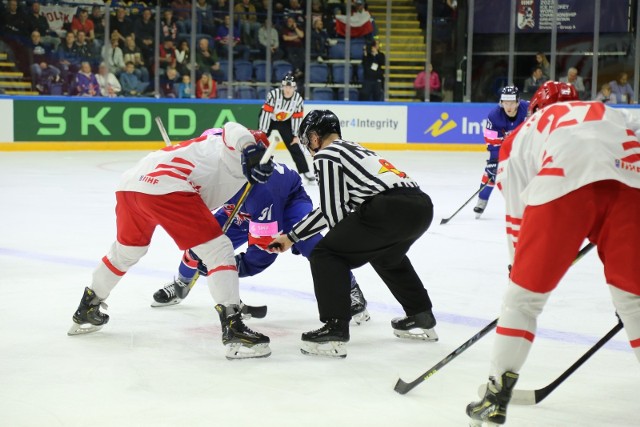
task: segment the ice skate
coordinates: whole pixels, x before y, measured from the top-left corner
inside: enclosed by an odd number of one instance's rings
[[[336,319],[329,319],[324,326],[316,330],[306,332],[302,334],[302,342],[301,352],[306,355],[325,356],[330,357],[343,358],[347,357],[346,344],[349,340],[349,321]]]
[[[167,284],[162,288],[155,292],[153,295],[154,302],[152,302],[151,307],[157,307],[168,306],[178,304],[187,297],[191,289],[190,284],[186,283],[179,279],[174,279],[173,281]]]
[[[317,182],[315,176],[312,172],[307,172],[303,174],[303,176],[305,180],[308,185],[317,185]]]
[[[391,324],[395,335],[400,338],[413,339],[422,340],[432,342],[438,341],[438,336],[435,331],[436,320],[431,310],[430,310],[410,316],[392,319]]]
[[[367,305],[367,302],[357,282],[354,287],[352,287],[350,295],[351,297],[351,304],[350,309],[353,323],[356,325],[359,325],[370,320],[370,315],[366,309]]]
[[[219,304],[214,307],[219,315],[222,328],[222,341],[227,349],[226,358],[230,360],[253,358],[262,358],[267,357],[272,353],[269,347],[270,339],[266,336],[254,331],[249,328],[243,323],[239,306],[235,305],[224,306]]]
[[[78,335],[90,333],[100,330],[109,320],[109,316],[107,314],[100,311],[100,307],[107,308],[107,305],[99,299],[92,289],[86,287],[79,306],[73,316],[73,324],[69,330],[67,335]]]
[[[476,205],[473,210],[476,214],[475,219],[479,219],[483,213],[488,203],[488,200],[478,199],[478,201]]]
[[[470,426],[475,427],[486,426],[491,427],[505,424],[506,420],[507,407],[518,379],[519,375],[515,373],[507,371],[501,377],[499,382],[494,377],[490,377],[484,397],[481,401],[469,403],[465,411],[470,418]]]

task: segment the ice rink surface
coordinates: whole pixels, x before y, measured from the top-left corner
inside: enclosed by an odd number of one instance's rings
[[[493,332],[404,397],[392,391],[398,377],[410,381],[422,374],[497,317],[507,278],[508,259],[502,197],[496,190],[482,219],[475,220],[471,203],[445,226],[439,220],[450,215],[477,190],[486,158],[486,153],[394,152],[381,152],[390,162],[416,179],[435,202],[435,219],[430,229],[414,246],[409,255],[433,299],[439,343],[409,342],[393,337],[390,320],[403,312],[382,282],[368,265],[354,272],[369,303],[370,322],[352,329],[347,358],[342,360],[304,356],[299,352],[300,333],[320,327],[308,264],[304,258],[286,252],[263,274],[241,280],[241,298],[250,305],[268,304],[268,317],[246,321],[250,327],[271,337],[272,355],[266,359],[234,361],[225,360],[218,317],[203,278],[181,305],[151,309],[152,294],[175,275],[181,253],[161,228],[157,230],[148,254],[129,272],[108,298],[110,321],[101,331],[85,336],[67,337],[72,315],[95,267],[115,238],[114,189],[122,172],[144,156],[145,152],[0,152],[0,426],[155,426],[351,426],[467,426],[465,408],[487,376]],[[639,426],[640,366],[630,350],[625,332],[621,332],[538,406],[510,406],[507,426]],[[540,317],[537,337],[517,388],[534,389],[549,384],[617,323],[596,251],[592,251],[567,274]],[[278,151],[276,159],[292,165],[288,152]],[[315,201],[318,187],[307,187]]]

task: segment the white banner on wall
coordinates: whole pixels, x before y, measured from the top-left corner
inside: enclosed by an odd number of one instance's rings
[[[384,106],[347,104],[343,105],[329,104],[313,104],[305,104],[305,114],[314,109],[328,109],[335,113],[340,120],[342,135],[344,139],[356,142],[377,143],[391,143],[406,142],[407,128],[406,118],[407,114],[407,105],[392,106],[388,104]]]
[[[11,99],[0,99],[0,143],[14,142],[14,134],[13,129],[14,125],[13,102]]]

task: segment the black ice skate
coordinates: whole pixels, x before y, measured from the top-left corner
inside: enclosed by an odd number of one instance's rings
[[[324,326],[319,329],[308,332],[302,334],[302,342],[301,353],[308,355],[313,355],[334,357],[345,358],[347,354],[346,349],[346,343],[350,340],[349,331],[349,320],[331,319],[324,324]]]
[[[178,304],[187,297],[191,289],[190,283],[186,283],[178,279],[174,279],[173,281],[167,284],[153,294],[154,302],[150,305],[153,307],[160,307]]]
[[[350,309],[352,320],[356,325],[360,325],[360,324],[370,320],[370,315],[366,309],[367,305],[367,302],[358,284],[355,284],[350,293],[351,299],[351,304]]]
[[[239,359],[268,357],[271,353],[269,346],[270,340],[267,336],[254,331],[249,328],[243,323],[240,310],[237,305],[224,306],[219,304],[214,307],[219,315],[222,327],[222,340],[227,349],[226,357],[230,360]]]
[[[486,208],[487,204],[488,204],[488,200],[478,199],[478,201],[476,205],[473,210],[476,214],[476,219],[479,219]]]
[[[506,418],[507,407],[518,379],[519,375],[508,371],[501,375],[501,380],[498,382],[494,377],[490,377],[485,395],[481,401],[471,403],[467,406],[466,411],[471,420],[469,425],[472,427],[486,426],[491,427],[505,424]]]
[[[429,310],[424,312],[409,316],[393,319],[391,323],[394,333],[397,337],[411,339],[416,339],[433,342],[438,340],[438,336],[433,328],[436,326],[436,320],[431,310]]]
[[[94,332],[100,330],[109,320],[109,316],[99,310],[101,306],[106,309],[107,305],[99,299],[92,289],[86,287],[83,294],[80,304],[73,316],[73,324],[69,330],[67,335],[79,335]]]

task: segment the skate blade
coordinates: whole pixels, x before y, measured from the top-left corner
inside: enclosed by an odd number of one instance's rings
[[[301,349],[301,353],[306,355],[339,358],[346,358],[347,354],[346,346],[346,342],[336,341],[331,341],[322,343],[318,343],[303,341]]]
[[[82,324],[78,324],[74,322],[69,330],[68,329],[67,335],[71,336],[88,334],[91,333],[96,332],[102,329],[103,325]]]
[[[359,313],[352,316],[352,321],[353,321],[355,325],[359,325],[370,320],[370,316],[367,310],[365,308],[365,310]]]
[[[178,304],[182,301],[182,299],[176,298],[175,298],[165,303],[154,301],[151,303],[151,307],[161,307],[170,306]]]
[[[469,427],[498,427],[502,426],[502,425],[491,422],[486,421],[474,420],[470,420],[469,423]]]
[[[476,219],[480,219],[482,214],[483,213],[476,213],[475,218]]]
[[[403,330],[398,330],[394,329],[394,335],[400,338],[414,340],[420,340],[430,342],[437,342],[439,338],[437,334],[434,329],[427,329],[415,328],[407,331]]]
[[[271,355],[271,350],[268,343],[260,344],[255,344],[251,346],[246,346],[240,343],[232,343],[225,346],[227,349],[226,358],[229,360],[234,360],[256,358],[265,358]]]

